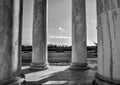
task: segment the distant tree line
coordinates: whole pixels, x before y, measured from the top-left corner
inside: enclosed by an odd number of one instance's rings
[[[26,46],[22,45],[22,51],[25,51],[23,52],[28,51],[32,51],[32,46]]]
[[[95,51],[93,52],[97,53],[97,46],[87,46],[87,51]]]
[[[63,45],[54,45],[50,44],[49,46],[48,44],[48,51],[52,51],[61,52],[67,51],[71,51],[71,46]]]
[[[71,51],[72,50],[72,46],[62,45],[55,45],[49,44],[48,47],[48,51],[54,51],[58,52]],[[32,51],[32,46],[24,46],[23,44],[22,49],[22,51]],[[87,50],[89,51],[94,50],[97,54],[97,45],[95,46],[87,46]]]

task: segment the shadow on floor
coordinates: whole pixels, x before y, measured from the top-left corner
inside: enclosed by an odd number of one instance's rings
[[[27,83],[27,85],[93,85],[90,83],[94,80],[94,76],[96,72],[96,71],[90,69],[86,71],[82,71],[70,70],[69,68],[63,71],[54,73],[47,75],[41,76],[38,80],[34,81],[26,81]],[[38,75],[40,74],[35,74]],[[29,70],[28,68],[27,70]],[[29,71],[28,73],[30,73]]]
[[[38,72],[38,70],[32,70],[29,66],[29,68],[24,69],[21,71],[25,74],[34,73],[34,72]]]

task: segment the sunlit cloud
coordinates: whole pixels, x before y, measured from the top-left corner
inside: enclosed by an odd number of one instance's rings
[[[48,39],[48,44],[63,45],[66,45],[71,46],[72,42],[71,41],[71,37],[70,36],[66,36],[60,35],[62,36],[50,36],[48,37],[49,41]]]
[[[98,41],[95,41],[89,37],[87,37],[87,46],[94,46],[95,44],[93,43]]]
[[[71,37],[69,36],[50,36],[50,38],[59,39],[71,39]]]
[[[65,30],[61,27],[57,28],[61,31]]]

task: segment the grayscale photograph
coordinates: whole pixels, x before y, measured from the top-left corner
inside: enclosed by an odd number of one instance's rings
[[[0,0],[0,85],[120,85],[120,25],[120,0]]]

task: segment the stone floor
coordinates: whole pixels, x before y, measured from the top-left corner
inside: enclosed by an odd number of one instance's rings
[[[50,66],[49,69],[42,71],[31,71],[29,66],[23,66],[22,68],[24,73],[26,77],[27,85],[92,85],[91,82],[93,81],[95,73],[96,73],[97,69],[96,70],[97,65],[95,64],[89,64],[90,69],[86,71],[79,71],[71,70],[70,71],[69,66]]]

